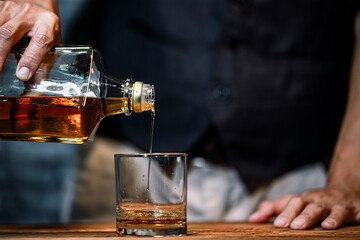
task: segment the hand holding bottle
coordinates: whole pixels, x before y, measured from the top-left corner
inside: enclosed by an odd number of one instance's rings
[[[38,0],[16,1],[7,0],[3,1],[0,1],[0,74],[4,63],[12,47],[24,37],[30,37],[31,39],[26,49],[17,66],[16,75],[20,80],[26,81],[30,79],[37,69],[53,45],[54,44],[60,43],[60,25],[57,8],[56,0]]]

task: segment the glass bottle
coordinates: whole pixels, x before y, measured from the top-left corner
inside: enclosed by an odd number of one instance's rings
[[[105,74],[100,53],[90,46],[59,46],[52,49],[30,81],[24,82],[17,79],[15,73],[18,61],[25,49],[12,50],[4,64],[0,77],[0,140],[16,140],[46,142],[83,143],[93,139],[98,125],[103,117],[123,113],[128,116],[133,112],[142,112],[154,109],[154,86],[140,82],[134,82],[130,79],[118,80]]]

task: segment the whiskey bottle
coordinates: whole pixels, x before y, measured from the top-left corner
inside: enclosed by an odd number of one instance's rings
[[[130,79],[119,80],[105,74],[100,53],[94,48],[87,46],[59,46],[53,48],[32,78],[26,82],[18,80],[15,74],[17,63],[24,51],[24,49],[12,50],[4,64],[0,77],[0,139],[7,140],[72,143],[82,143],[93,140],[98,125],[104,117],[116,114],[123,114],[129,116],[133,111],[138,113],[154,109],[154,86],[140,82],[134,82]]]

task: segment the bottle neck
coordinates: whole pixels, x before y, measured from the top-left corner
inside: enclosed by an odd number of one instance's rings
[[[108,75],[104,75],[101,85],[101,97],[107,99],[112,99],[119,98],[124,101],[124,114],[129,115],[133,112],[141,112],[151,110],[154,108],[154,101],[155,95],[154,86],[149,84],[145,84],[141,82],[137,82],[133,83],[132,79],[120,80],[112,77]]]
[[[145,84],[141,82],[135,82],[133,85],[132,90],[133,94],[132,99],[132,103],[131,105],[134,112],[140,112],[152,110],[154,109],[154,86],[149,84]]]

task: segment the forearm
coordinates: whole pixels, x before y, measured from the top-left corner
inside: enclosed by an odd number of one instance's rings
[[[360,189],[360,173],[359,175],[360,167],[360,15],[359,13],[355,23],[355,48],[353,58],[352,68],[350,78],[349,93],[347,107],[344,117],[343,122],[335,149],[329,172],[328,185],[330,187],[336,186],[342,184],[344,184],[355,189]]]

